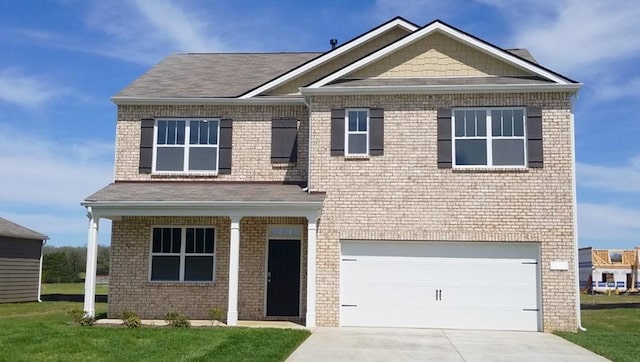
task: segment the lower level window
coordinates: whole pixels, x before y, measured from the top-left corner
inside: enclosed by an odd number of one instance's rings
[[[159,281],[210,282],[214,280],[215,255],[215,228],[197,227],[154,227],[152,233],[150,281]]]

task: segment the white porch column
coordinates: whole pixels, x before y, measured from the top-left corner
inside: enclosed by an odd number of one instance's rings
[[[98,239],[99,223],[99,218],[95,218],[89,210],[89,225],[87,247],[87,253],[86,268],[85,283],[84,306],[84,312],[86,316],[95,317],[95,290],[96,280]]]
[[[315,219],[311,220],[309,219],[307,228],[308,232],[307,237],[307,302],[306,325],[307,328],[311,328],[316,326],[316,258],[317,236],[317,225]]]
[[[240,217],[232,216],[231,219],[230,240],[229,269],[229,281],[228,302],[227,325],[232,326],[237,325],[238,317],[237,304],[238,306],[238,286],[239,264],[239,246],[240,240],[239,225]]]

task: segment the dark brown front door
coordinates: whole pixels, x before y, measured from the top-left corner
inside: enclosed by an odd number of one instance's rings
[[[268,253],[267,292],[267,316],[299,317],[300,291],[300,240],[269,240]]]

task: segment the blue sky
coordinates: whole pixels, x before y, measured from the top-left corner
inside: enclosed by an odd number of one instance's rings
[[[437,18],[499,46],[528,48],[541,64],[585,84],[575,100],[579,235],[579,245],[603,248],[629,248],[640,245],[640,38],[640,3],[636,0],[552,0],[456,0],[298,1],[246,1],[238,0],[196,1],[138,0],[106,1],[78,0],[22,1],[0,0],[0,215],[50,236],[50,245],[85,245],[87,230],[86,212],[78,203],[112,180],[116,108],[109,98],[164,57],[175,52],[327,51],[330,37],[346,41],[395,16],[401,16],[421,26]],[[109,245],[110,223],[101,221],[100,244]]]

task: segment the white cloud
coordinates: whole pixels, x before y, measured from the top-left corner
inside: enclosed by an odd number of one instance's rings
[[[564,0],[555,2],[552,7],[556,12],[546,17],[546,21],[537,17],[535,21],[525,20],[522,27],[516,26],[517,33],[516,38],[517,45],[525,46],[534,51],[537,57],[554,68],[563,71],[580,71],[586,69],[590,66],[600,65],[637,57],[640,50],[640,39],[637,35],[640,31],[640,24],[637,20],[640,16],[640,4],[637,0],[600,1]],[[547,11],[550,5],[539,2],[538,11]]]
[[[578,215],[579,237],[582,240],[598,241],[605,240],[615,243],[623,243],[628,247],[632,245],[640,245],[640,210],[624,208],[619,206],[584,203],[578,204]]]
[[[582,163],[577,163],[576,167],[577,175],[577,183],[579,187],[591,188],[611,192],[625,192],[640,193],[640,156],[632,159],[628,166],[605,166]]]
[[[88,50],[90,52],[144,64],[153,64],[171,52],[214,52],[224,51],[228,48],[218,39],[218,35],[210,28],[206,18],[203,14],[187,8],[185,2],[178,2],[166,0],[133,0],[123,3],[118,3],[98,1],[92,2],[92,6],[86,19],[87,26],[106,35],[107,39],[97,44],[91,44]]]
[[[0,101],[16,104],[23,107],[35,107],[40,106],[48,102],[52,99],[64,93],[64,91],[35,76],[25,74],[14,68],[7,68],[0,71]]]
[[[93,140],[57,142],[39,135],[23,133],[15,129],[0,125],[0,165],[2,165],[3,175],[0,179],[0,205],[37,205],[55,208],[76,210],[83,199],[111,181],[113,177],[113,144]]]

